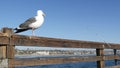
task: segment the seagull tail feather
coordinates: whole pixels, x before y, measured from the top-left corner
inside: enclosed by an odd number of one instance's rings
[[[16,30],[15,33],[19,33],[30,29],[20,29],[16,28],[13,30]]]

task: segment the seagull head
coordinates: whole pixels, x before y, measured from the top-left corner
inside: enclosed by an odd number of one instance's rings
[[[37,15],[40,15],[45,16],[45,14],[42,10],[38,10],[37,13]]]

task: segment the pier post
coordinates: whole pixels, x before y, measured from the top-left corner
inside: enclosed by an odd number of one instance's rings
[[[103,60],[97,61],[97,68],[104,68],[105,66],[104,62],[104,49],[96,49],[96,56],[101,56],[103,59]]]
[[[114,51],[114,56],[118,55],[117,54],[117,49],[113,49]],[[115,61],[115,65],[118,65],[118,59],[113,60]]]
[[[8,66],[7,60],[8,61],[6,58],[6,46],[2,45],[0,45],[0,67],[3,68],[7,68]]]
[[[12,45],[11,44],[11,39],[10,39],[13,32],[13,30],[9,28],[3,28],[2,31],[3,34],[4,32],[5,36],[7,36],[9,39],[9,44],[4,45],[0,45],[0,62],[1,60],[0,67],[3,68],[14,68],[14,66],[10,64],[14,63],[13,62],[9,61],[14,58],[14,47],[16,46]],[[7,40],[2,40],[5,41]]]

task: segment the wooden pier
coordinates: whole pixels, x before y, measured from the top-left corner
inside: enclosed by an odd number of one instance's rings
[[[120,66],[118,64],[118,59],[120,59],[120,55],[119,57],[116,52],[120,49],[120,44],[107,43],[101,42],[84,41],[79,40],[75,40],[61,39],[55,38],[39,37],[33,37],[21,35],[14,34],[12,29],[10,28],[3,28],[0,34],[0,67],[7,68],[15,68],[17,66],[29,66],[42,65],[55,64],[59,64],[73,62],[71,63],[80,62],[91,62],[95,61],[97,64],[97,68],[120,68]],[[15,54],[14,56],[15,46],[29,46],[40,47],[38,46],[47,47],[52,47],[69,48],[89,48],[96,49],[96,56],[82,57],[78,57],[62,58],[34,58],[28,59],[22,58],[24,59],[20,58],[14,58]],[[113,49],[114,51],[114,55],[110,56],[105,56],[104,54],[104,50],[106,49]],[[114,60],[115,62],[115,66],[106,67],[105,64],[105,60]]]

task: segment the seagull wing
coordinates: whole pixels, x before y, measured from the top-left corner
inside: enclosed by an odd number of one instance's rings
[[[35,17],[31,18],[30,18],[20,25],[19,27],[23,29],[30,29],[29,25],[35,22],[36,21]]]
[[[21,28],[17,29],[19,28],[15,28],[16,32],[14,33],[17,33],[25,31],[31,29],[29,26],[31,24],[35,22],[36,21],[35,17],[31,18],[30,18],[23,23],[19,25],[21,26],[18,26]]]

